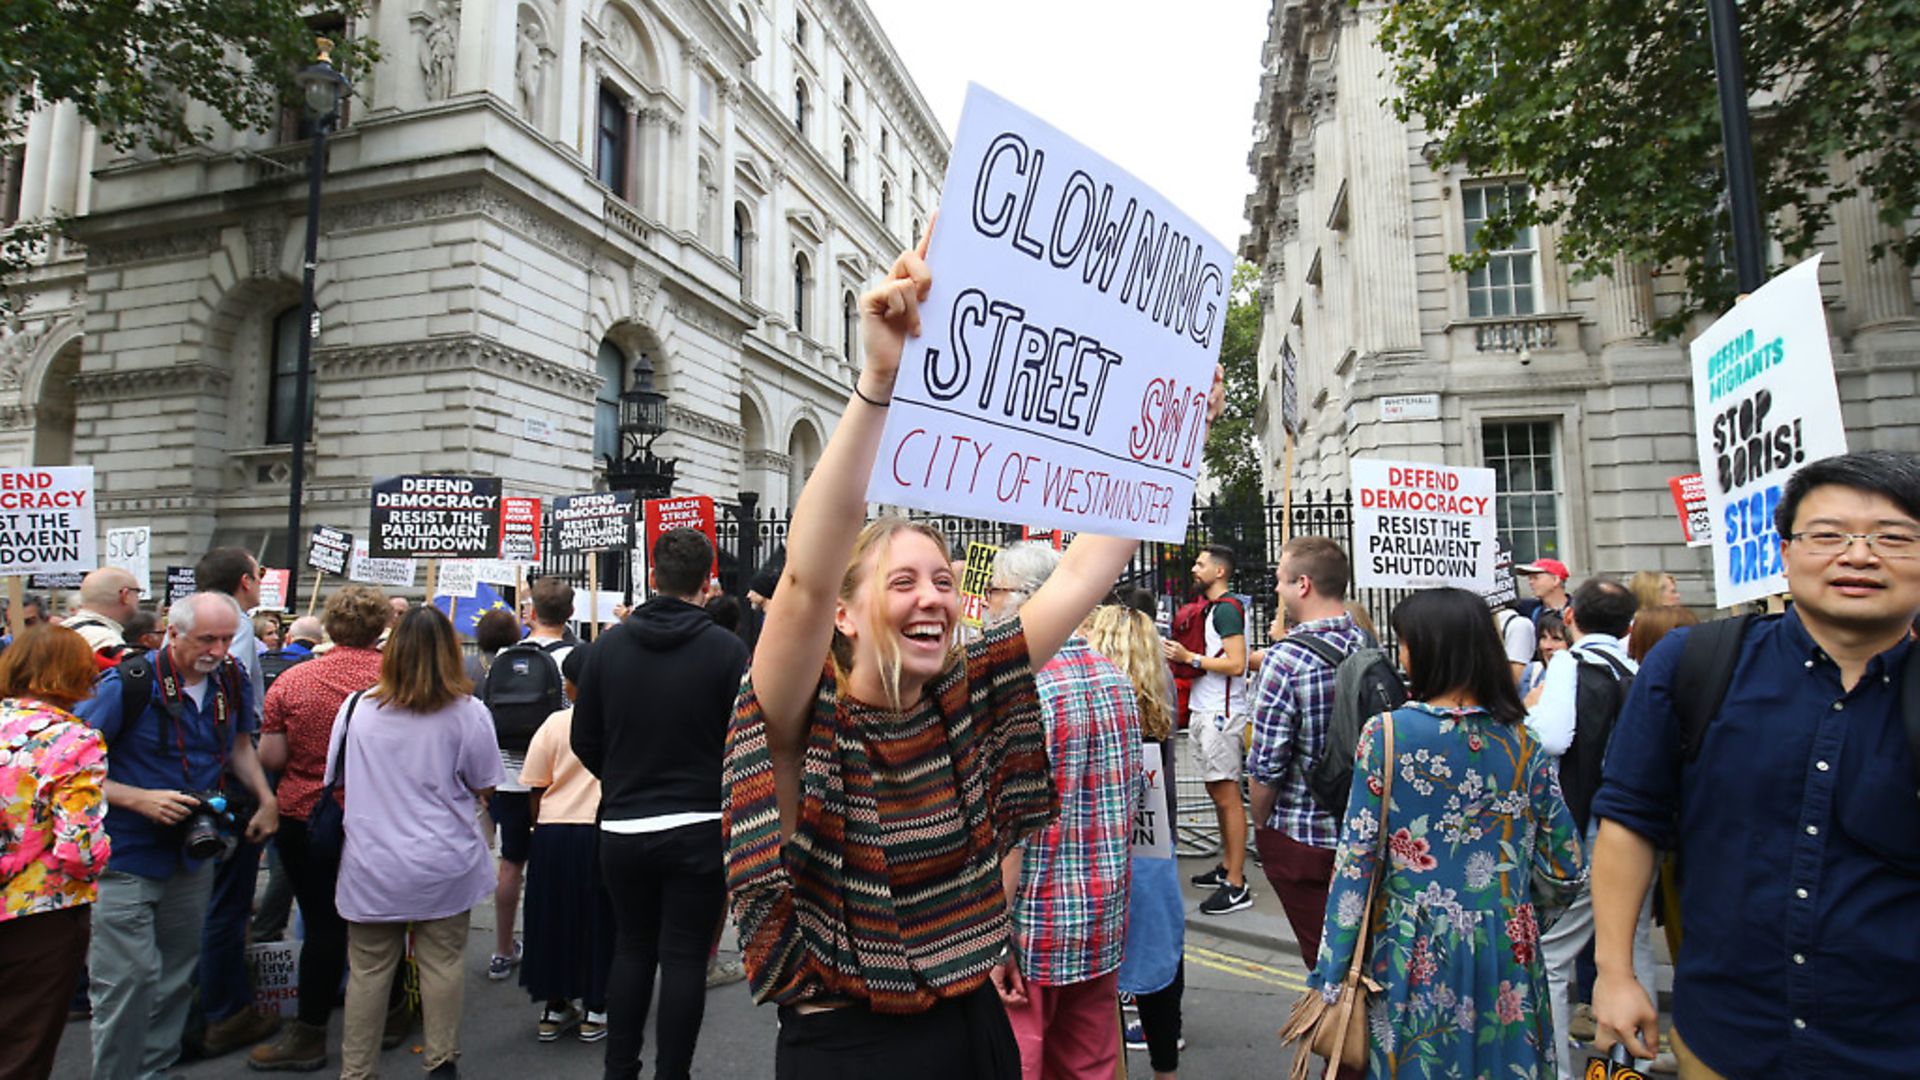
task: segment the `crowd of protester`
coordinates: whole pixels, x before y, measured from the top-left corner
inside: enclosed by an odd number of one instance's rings
[[[182,1055],[247,1049],[254,1069],[312,1071],[328,1067],[330,1014],[343,1004],[339,1075],[360,1079],[419,1022],[428,1076],[457,1076],[471,911],[491,902],[496,928],[485,975],[525,990],[532,1037],[604,1042],[605,1077],[638,1078],[651,1012],[654,1076],[690,1076],[729,908],[753,1000],[777,1008],[776,1075],[787,1079],[1114,1077],[1137,1045],[1159,1079],[1176,1076],[1183,1046],[1185,900],[1170,839],[1178,812],[1176,772],[1204,785],[1222,850],[1217,866],[1192,878],[1199,917],[1230,919],[1270,889],[1298,946],[1311,989],[1285,1024],[1303,1077],[1313,1030],[1365,992],[1363,1042],[1331,1077],[1571,1076],[1576,1044],[1618,1042],[1642,1065],[1694,1076],[1901,1074],[1920,1009],[1906,988],[1919,969],[1920,823],[1912,808],[1920,687],[1907,655],[1920,601],[1920,463],[1912,454],[1858,453],[1806,464],[1787,484],[1775,515],[1794,603],[1786,611],[1701,624],[1666,571],[1581,580],[1552,556],[1518,566],[1528,598],[1428,588],[1374,614],[1354,602],[1349,554],[1326,536],[1288,538],[1269,584],[1277,612],[1264,649],[1252,650],[1233,547],[1205,544],[1191,566],[1192,597],[1160,632],[1161,595],[1116,584],[1137,543],[1098,535],[1004,547],[991,564],[982,626],[962,626],[959,567],[939,530],[898,517],[866,522],[865,491],[901,354],[930,283],[921,248],[861,301],[866,366],[792,518],[786,545],[740,600],[714,594],[712,543],[695,529],[667,532],[649,550],[648,599],[588,642],[572,631],[573,589],[558,577],[534,580],[524,608],[481,616],[468,653],[448,616],[361,584],[334,589],[317,619],[257,613],[261,569],[246,551],[214,549],[157,634],[125,570],[95,570],[65,617],[28,596],[0,662],[0,1077],[45,1077],[78,994],[98,1080],[159,1076]],[[298,1008],[286,1024],[255,1009],[243,950],[299,910]],[[1656,921],[1678,963],[1664,1031],[1654,978]]]

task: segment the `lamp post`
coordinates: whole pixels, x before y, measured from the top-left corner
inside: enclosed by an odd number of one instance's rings
[[[1738,287],[1741,293],[1753,293],[1764,283],[1763,253],[1765,244],[1758,201],[1740,34],[1740,23],[1736,0],[1708,0],[1709,27],[1715,63],[1722,126],[1728,199]]]
[[[312,344],[318,333],[319,323],[314,297],[321,181],[324,170],[326,137],[338,119],[340,100],[352,91],[350,83],[330,62],[329,54],[334,43],[325,37],[316,39],[317,60],[297,74],[313,129],[308,170],[308,190],[303,267],[301,334],[298,339],[295,408],[296,423],[291,454],[291,484],[287,539],[289,570],[286,607],[296,611],[299,580],[297,559],[301,522],[306,441],[311,435],[312,412],[309,394]]]
[[[652,450],[653,442],[666,431],[666,395],[654,389],[654,369],[647,354],[642,353],[633,368],[630,384],[619,397],[621,449],[621,459],[607,462],[607,479],[610,490],[633,490],[638,498],[664,498],[672,493],[677,462],[656,457]]]

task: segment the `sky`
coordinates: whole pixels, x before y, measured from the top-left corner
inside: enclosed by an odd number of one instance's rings
[[[920,0],[866,0],[951,140],[969,81],[980,83],[1065,132],[1159,191],[1234,251],[1245,232],[1244,201],[1254,185],[1247,164],[1270,0],[968,0],[960,4]]]

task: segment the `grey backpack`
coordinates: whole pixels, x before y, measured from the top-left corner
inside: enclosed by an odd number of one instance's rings
[[[1408,701],[1408,692],[1390,656],[1370,640],[1347,655],[1327,640],[1311,634],[1298,634],[1283,638],[1281,643],[1298,643],[1335,670],[1334,700],[1321,759],[1305,764],[1305,781],[1316,803],[1338,820],[1345,815],[1360,734],[1368,718],[1391,711]]]

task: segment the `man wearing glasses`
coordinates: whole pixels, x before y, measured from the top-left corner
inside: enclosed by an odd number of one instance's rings
[[[126,646],[124,626],[138,608],[141,589],[133,574],[121,567],[102,567],[89,573],[83,578],[80,589],[80,603],[75,612],[63,625],[80,633],[95,653],[96,661],[103,669],[115,663]]]
[[[1673,1042],[1682,1077],[1815,1076],[1888,1077],[1913,1075],[1912,1037],[1920,1022],[1920,784],[1901,695],[1912,648],[1908,633],[1920,608],[1920,455],[1870,451],[1807,464],[1788,481],[1775,518],[1794,606],[1786,613],[1752,620],[1740,637],[1726,692],[1703,727],[1684,728],[1680,717],[1713,692],[1707,680],[1682,677],[1689,630],[1675,630],[1646,656],[1614,733],[1592,813],[1601,819],[1591,876],[1599,974],[1593,999],[1597,1023],[1622,1034],[1635,1056],[1652,1057],[1658,1014],[1634,976],[1631,947],[1635,918],[1652,876],[1656,849],[1678,849],[1684,941],[1674,977]],[[1685,730],[1698,731],[1697,754],[1682,749]]]

